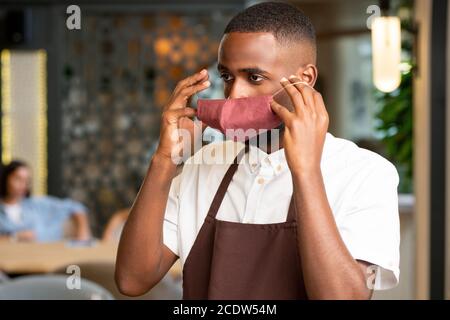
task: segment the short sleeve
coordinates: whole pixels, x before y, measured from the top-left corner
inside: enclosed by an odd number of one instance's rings
[[[398,284],[400,272],[399,268],[400,252],[400,228],[397,190],[399,179],[396,168],[389,162],[384,159],[368,169],[368,174],[362,175],[350,197],[343,213],[336,221],[342,238],[353,258],[359,260],[363,260],[375,266],[370,269],[376,271],[373,290],[384,290],[392,288]]]
[[[33,224],[33,228],[36,232],[38,240],[43,242],[61,240],[64,235],[64,223],[68,220],[70,216],[76,213],[86,214],[87,210],[85,206],[79,202],[67,198],[63,199],[51,196],[32,197],[27,203],[27,210],[23,209],[27,216],[27,218],[31,220]],[[29,210],[28,214],[25,212]]]
[[[179,193],[181,174],[173,178],[170,188],[167,202],[165,212],[163,224],[163,241],[164,245],[168,247],[175,255],[179,256],[178,237],[178,224],[179,202]]]
[[[38,197],[39,205],[46,208],[47,212],[52,212],[57,213],[62,217],[66,218],[75,213],[80,213],[85,214],[87,213],[87,209],[84,205],[77,201],[67,198],[60,199],[56,197],[50,196],[47,196],[39,198]]]

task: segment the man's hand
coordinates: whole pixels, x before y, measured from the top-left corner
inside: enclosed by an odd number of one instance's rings
[[[288,84],[302,81],[293,75],[287,80],[282,78],[281,83],[288,94],[294,107],[292,112],[274,101],[271,104],[273,110],[285,122],[285,129],[283,141],[286,157],[293,179],[293,197],[299,223],[297,227],[298,248],[301,259],[301,268],[304,276],[305,288],[310,299],[370,299],[371,291],[367,286],[366,263],[355,260],[351,255],[341,237],[328,201],[324,183],[320,168],[322,153],[329,122],[328,116],[321,95],[307,84]]]
[[[159,146],[155,154],[161,156],[166,160],[171,159],[174,154],[179,154],[182,146],[179,134],[178,129],[184,129],[193,134],[194,130],[194,122],[189,117],[195,116],[196,110],[186,106],[188,100],[192,95],[209,87],[208,74],[206,70],[203,70],[179,82],[174,90],[172,95],[168,103],[163,109],[161,123]],[[191,136],[191,143],[193,143],[193,136]]]
[[[328,115],[321,94],[306,84],[300,83],[292,85],[290,84],[302,81],[298,77],[292,76],[288,80],[284,78],[280,81],[290,98],[294,107],[293,113],[275,101],[270,102],[273,110],[282,120],[285,124],[285,130],[283,140],[283,146],[285,150],[287,162],[292,173],[301,173],[320,170],[320,163],[325,139],[328,128],[329,120]]]

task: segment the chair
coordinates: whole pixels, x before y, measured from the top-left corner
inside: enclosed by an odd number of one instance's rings
[[[0,283],[4,283],[5,282],[10,281],[10,279],[5,273],[0,270]]]
[[[106,289],[95,283],[85,279],[81,279],[80,289],[69,289],[67,285],[67,280],[69,276],[57,275],[34,275],[32,276],[22,276],[0,284],[0,299],[3,300],[114,300],[113,296]]]
[[[114,278],[115,266],[113,263],[108,263],[81,263],[77,264],[79,267],[81,272],[80,274],[83,280],[86,279],[99,284],[106,289],[113,295],[115,299],[126,300],[178,300],[182,298],[182,287],[181,280],[174,279],[171,275],[167,275],[151,290],[142,296],[136,297],[129,297],[121,294],[117,288]],[[66,267],[53,271],[57,274],[66,274]]]

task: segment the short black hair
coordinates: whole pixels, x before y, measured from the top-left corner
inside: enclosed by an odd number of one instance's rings
[[[309,18],[299,9],[289,4],[281,2],[264,2],[249,7],[232,18],[224,30],[224,34],[235,32],[268,32],[273,34],[280,43],[288,43],[294,41],[309,41],[315,48],[316,44],[316,39],[315,30]]]

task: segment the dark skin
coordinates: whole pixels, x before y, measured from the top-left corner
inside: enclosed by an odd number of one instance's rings
[[[285,149],[286,159],[292,175],[295,205],[297,209],[298,233],[298,246],[301,257],[303,274],[308,297],[312,299],[371,299],[372,292],[366,285],[368,262],[353,259],[340,236],[326,194],[320,164],[323,147],[328,127],[328,116],[321,96],[313,87],[318,75],[313,47],[308,43],[302,42],[289,45],[281,44],[271,33],[231,33],[224,36],[219,49],[218,62],[219,71],[225,83],[224,92],[226,97],[233,98],[272,94],[282,87],[286,90],[271,103],[272,110],[283,120],[285,128],[280,136],[279,147]],[[186,128],[194,125],[187,119],[195,114],[195,110],[185,106],[189,97],[209,86],[208,75],[204,72],[192,76],[179,83],[163,112],[159,147],[152,159],[148,172],[133,206],[123,232],[119,246],[116,268],[116,281],[122,293],[134,296],[143,294],[153,287],[168,271],[178,257],[162,243],[162,228],[166,203],[171,182],[176,173],[176,166],[171,159],[171,152],[179,148],[179,143],[170,139],[170,135],[180,127]],[[277,151],[269,145],[267,152]],[[300,81],[305,84],[288,85]]]

